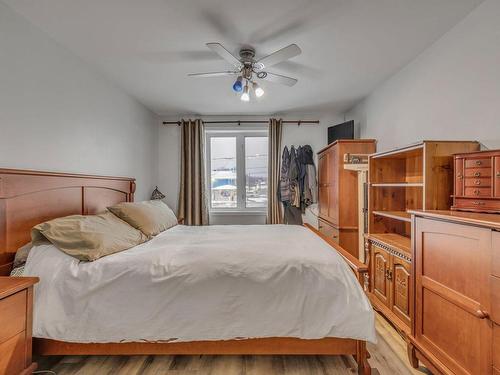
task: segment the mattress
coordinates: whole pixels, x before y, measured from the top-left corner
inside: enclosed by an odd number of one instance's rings
[[[354,275],[341,256],[313,232],[304,227],[280,225],[228,226],[211,226],[195,227],[178,225],[157,236],[152,240],[128,250],[110,255],[93,262],[82,262],[63,253],[52,245],[40,245],[31,250],[25,268],[24,275],[40,277],[40,282],[35,286],[33,336],[77,343],[220,340],[243,338],[288,337],[311,339],[328,337],[351,338],[375,342],[374,314],[370,304]]]

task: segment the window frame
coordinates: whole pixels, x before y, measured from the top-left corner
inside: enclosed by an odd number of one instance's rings
[[[267,212],[267,203],[265,207],[246,207],[246,172],[245,143],[245,138],[250,137],[263,137],[268,138],[268,132],[267,127],[263,128],[259,127],[254,129],[230,129],[226,128],[222,129],[213,128],[205,129],[205,157],[207,196],[208,202],[207,206],[211,214],[256,214],[260,215]],[[236,169],[237,203],[236,207],[230,208],[212,208],[211,175],[211,138],[225,138],[236,138]]]

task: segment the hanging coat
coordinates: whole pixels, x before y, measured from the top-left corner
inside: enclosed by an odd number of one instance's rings
[[[280,174],[280,187],[279,185],[280,201],[283,202],[290,202],[290,180],[289,176],[290,164],[290,154],[286,145],[282,153],[282,158]]]
[[[313,203],[317,203],[317,190],[316,169],[314,163],[313,153],[312,149],[310,145],[306,145],[302,147],[301,158],[301,162],[303,163],[305,171],[303,200],[304,206],[308,206]]]
[[[290,201],[292,205],[296,207],[300,207],[301,196],[299,182],[299,170],[297,157],[296,150],[294,146],[292,146],[290,152],[290,168],[289,172],[290,186]]]

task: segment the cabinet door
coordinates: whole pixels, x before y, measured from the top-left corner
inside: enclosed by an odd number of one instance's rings
[[[430,353],[447,367],[447,372],[458,374],[491,374],[491,323],[486,314],[490,306],[490,284],[489,279],[491,259],[492,234],[489,229],[417,217],[415,223],[415,239],[413,256],[415,275],[415,338],[424,352]]]
[[[329,217],[332,223],[338,225],[339,223],[339,169],[338,171],[339,165],[338,145],[332,147],[329,151],[330,155],[329,164],[329,184],[330,188],[329,195]]]
[[[318,162],[318,183],[321,184],[328,184],[329,182],[328,166],[329,158],[329,153],[330,152],[326,151],[319,155]]]
[[[319,155],[318,162],[318,201],[319,215],[325,218],[329,216],[329,208],[330,202],[329,198],[330,192],[329,176],[328,169],[329,159],[329,155],[328,151]]]
[[[457,196],[463,196],[464,192],[464,159],[462,158],[456,158],[455,161],[455,182],[454,195]]]
[[[410,327],[410,312],[409,308],[410,304],[410,271],[411,265],[406,261],[396,256],[392,256],[392,265],[390,273],[391,283],[391,308],[395,315],[396,315]]]
[[[494,173],[493,177],[494,181],[494,197],[500,198],[500,156],[498,156],[494,158],[494,168],[493,173]]]
[[[372,251],[372,278],[371,282],[373,290],[373,294],[382,302],[389,307],[390,286],[389,282],[390,274],[390,254],[383,249],[372,243],[371,249]]]

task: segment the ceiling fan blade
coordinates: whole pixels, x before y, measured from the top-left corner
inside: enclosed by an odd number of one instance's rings
[[[218,72],[198,73],[189,73],[188,76],[197,77],[213,77],[226,76],[235,75],[241,73],[238,71],[223,71],[222,72]]]
[[[226,49],[219,43],[206,43],[206,46],[216,53],[225,60],[236,67],[237,69],[241,69],[242,65],[238,58],[237,58]]]
[[[279,50],[257,61],[254,65],[255,69],[261,70],[289,59],[300,54],[301,54],[301,50],[296,44],[292,44]]]
[[[290,87],[296,84],[298,81],[297,79],[277,74],[273,73],[266,72],[266,76],[261,79],[263,79],[268,81],[285,85]]]

